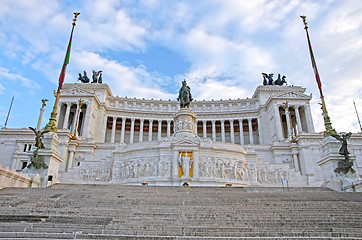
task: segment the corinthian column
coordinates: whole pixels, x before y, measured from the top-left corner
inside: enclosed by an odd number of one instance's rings
[[[133,118],[131,118],[131,123],[130,138],[130,144],[134,143],[133,142],[134,134],[134,127],[135,119]]]
[[[233,143],[235,143],[234,130],[234,125],[233,124],[234,120],[232,118],[230,121],[229,119],[230,125],[230,129],[231,143],[235,144]]]
[[[66,103],[66,107],[67,106],[65,115],[63,125],[63,129],[66,129],[68,126],[69,117],[71,105],[70,103]]]
[[[254,143],[253,135],[252,124],[252,119],[248,119],[249,136],[250,144],[253,145]]]
[[[215,120],[210,121],[212,122],[212,141],[216,141],[216,133]]]
[[[144,123],[144,119],[140,119],[140,129],[139,138],[139,142],[142,142],[143,140],[143,129],[144,125],[143,127]]]
[[[152,134],[153,120],[151,119],[149,119],[149,132],[148,141],[152,141]]]
[[[220,120],[221,124],[221,134],[222,142],[225,142],[225,129],[224,120]]]
[[[240,138],[240,145],[244,145],[245,144],[244,141],[243,125],[243,119],[239,119],[238,121],[239,121]]]
[[[114,117],[113,118],[112,128],[111,137],[111,143],[114,143],[115,137],[116,123],[116,119],[118,118]]]
[[[125,128],[126,118],[124,117],[122,117],[122,122],[121,131],[121,135],[120,142],[123,143],[124,143],[125,133]]]
[[[203,123],[203,138],[207,138],[207,132],[206,123],[208,123],[204,120],[202,121]]]
[[[296,114],[296,118],[298,133],[302,132],[302,128],[300,116],[299,111],[299,106],[294,106],[295,114]]]

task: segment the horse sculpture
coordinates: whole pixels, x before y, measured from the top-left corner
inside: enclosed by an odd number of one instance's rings
[[[180,107],[183,108],[189,108],[190,103],[193,99],[191,95],[190,88],[191,87],[188,87],[186,82],[185,79],[182,83],[182,86],[180,90],[179,89],[179,94],[177,100],[180,101]]]
[[[284,75],[281,79],[280,76],[282,75],[278,74],[278,76],[277,80],[274,81],[273,77],[273,73],[269,74],[265,73],[262,73],[263,77],[263,83],[264,87],[266,85],[277,85],[281,86],[285,83],[287,83],[285,79],[287,78]]]
[[[92,79],[93,79],[92,83],[96,83],[99,82],[98,76],[103,72],[101,71],[96,72],[95,70],[92,70]],[[102,82],[102,77],[101,80]]]
[[[86,71],[84,71],[84,75],[82,76],[80,72],[79,74],[79,78],[77,79],[83,83],[89,83],[90,81],[90,80],[87,75]]]

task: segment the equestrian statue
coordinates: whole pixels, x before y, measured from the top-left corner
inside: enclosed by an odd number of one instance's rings
[[[180,90],[179,89],[179,94],[177,100],[180,101],[180,107],[183,108],[189,108],[189,106],[191,102],[193,99],[191,95],[190,89],[189,85],[188,87],[185,79],[182,83],[182,86]]]

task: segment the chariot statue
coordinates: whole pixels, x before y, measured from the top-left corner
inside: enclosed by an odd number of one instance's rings
[[[82,72],[84,73],[82,77],[81,73],[79,73],[78,81],[81,81],[83,83],[89,83],[90,81],[90,80],[87,75],[86,71]]]
[[[177,100],[180,101],[180,107],[183,108],[189,108],[189,106],[191,102],[193,99],[191,95],[190,89],[191,88],[187,86],[186,80],[185,79],[182,83],[182,86],[180,90],[179,89],[179,94]]]
[[[94,70],[92,70],[92,79],[93,79],[92,83],[102,83],[102,79],[101,75],[102,71],[98,71],[98,72]],[[100,76],[100,80],[99,82],[99,78]]]

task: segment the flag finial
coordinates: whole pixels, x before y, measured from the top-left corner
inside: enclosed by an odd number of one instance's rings
[[[303,22],[305,26],[305,30],[306,29],[308,28],[306,20],[306,16],[302,15],[300,16],[303,20]]]
[[[76,12],[74,12],[73,26],[74,24],[75,26],[75,23],[77,19],[77,18],[80,13]]]

